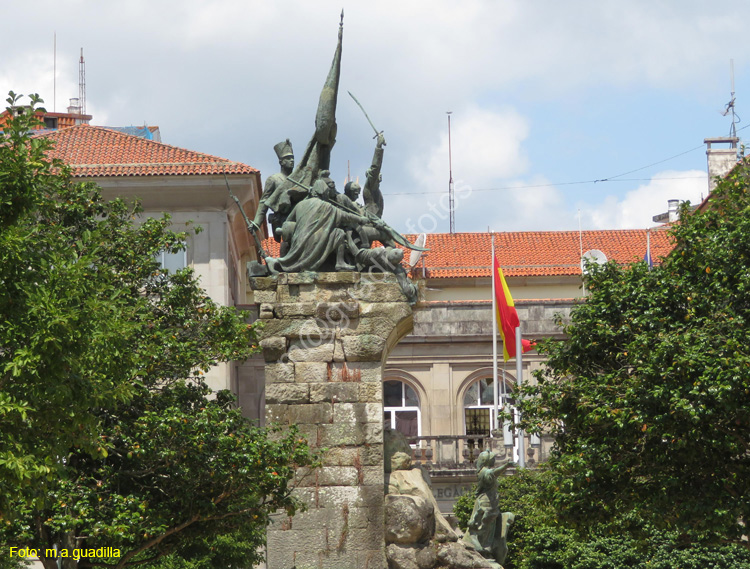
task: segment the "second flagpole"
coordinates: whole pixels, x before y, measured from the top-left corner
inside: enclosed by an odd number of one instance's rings
[[[515,330],[516,335],[515,339],[516,347],[516,370],[517,378],[516,382],[518,391],[517,396],[517,404],[520,403],[521,394],[520,391],[523,381],[523,372],[522,355],[523,351],[522,346],[522,334],[521,329],[520,324]],[[518,442],[518,455],[519,453],[518,464],[518,468],[525,468],[525,434],[520,428],[517,430]],[[520,412],[519,410],[519,421],[520,419]]]
[[[492,275],[491,283],[492,309],[492,327],[493,335],[492,339],[493,367],[493,393],[494,419],[491,423],[491,433],[498,434],[500,427],[498,418],[499,400],[498,377],[497,352],[497,333],[498,329],[497,318],[497,303],[495,291],[495,281],[496,277],[495,264],[494,231],[491,234],[491,245],[492,256],[490,263]]]

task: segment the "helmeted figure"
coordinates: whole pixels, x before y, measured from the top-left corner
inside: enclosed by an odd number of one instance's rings
[[[384,203],[382,194],[380,190],[381,172],[384,151],[383,147],[386,143],[381,131],[377,136],[377,141],[371,165],[367,171],[364,189],[356,182],[352,181],[347,183],[344,190],[344,194],[337,195],[337,201],[344,207],[353,208],[372,219],[382,218]],[[366,225],[358,228],[355,240],[362,248],[371,248],[373,241],[380,241],[385,247],[396,247],[391,231],[380,229],[373,225]],[[364,206],[356,203],[361,193],[363,194]]]
[[[294,169],[294,157],[291,141],[287,139],[274,145],[274,150],[279,160],[281,171],[268,177],[253,222],[256,228],[261,226],[269,209],[273,212],[269,217],[271,225],[271,235],[280,242],[279,230],[297,202],[304,198],[308,194],[305,190],[289,182],[288,177]]]
[[[336,201],[343,207],[351,211],[363,212],[363,207],[358,204],[357,201],[361,192],[361,187],[356,181],[350,181],[345,184],[344,193],[335,195]]]

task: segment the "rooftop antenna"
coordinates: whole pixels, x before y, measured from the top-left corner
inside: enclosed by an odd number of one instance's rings
[[[583,274],[588,274],[587,263],[594,263],[600,265],[602,265],[608,261],[606,254],[600,250],[596,249],[592,249],[587,251],[582,255],[581,260],[581,269]]]
[[[733,59],[730,59],[731,94],[731,101],[725,106],[725,110],[722,112],[722,116],[726,116],[731,113],[732,119],[729,136],[732,138],[736,138],[736,124],[742,121],[740,118],[735,112],[735,94],[734,71],[734,64]]]
[[[81,48],[79,64],[79,98],[80,112],[82,115],[86,115],[86,93],[85,70],[85,62],[83,54],[83,48]]]
[[[446,112],[448,119],[448,123],[449,167],[449,230],[450,234],[455,234],[455,222],[454,199],[454,186],[452,174],[452,162],[451,139],[451,117],[452,111]]]
[[[56,30],[53,35],[53,112],[56,112]]]

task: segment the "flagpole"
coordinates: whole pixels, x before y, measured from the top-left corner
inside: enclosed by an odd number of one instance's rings
[[[581,218],[580,209],[578,210],[579,232],[579,239],[580,255],[579,259],[581,267],[582,289],[582,294],[584,298],[586,295],[585,280],[583,272],[583,248],[582,233]]]
[[[492,340],[493,366],[493,393],[494,415],[494,430],[496,433],[499,428],[498,414],[499,400],[497,354],[497,332],[498,328],[497,321],[497,303],[495,291],[495,281],[496,277],[495,264],[494,232],[491,233],[492,253],[491,265],[492,277],[491,285],[492,287],[491,293],[492,299],[492,324],[493,336]]]
[[[518,403],[520,403],[521,394],[520,391],[523,383],[522,372],[523,374],[522,361],[522,340],[520,322],[515,331],[516,333],[515,341],[516,345],[516,365],[517,385],[518,393],[516,398]],[[519,453],[518,468],[525,468],[525,449],[524,432],[520,428],[518,431],[518,443]]]
[[[522,397],[521,392],[523,384],[523,370],[522,357],[524,342],[522,338],[519,318],[510,292],[502,270],[497,264],[497,259],[493,258],[493,272],[498,274],[492,276],[500,279],[502,293],[496,294],[498,316],[501,322],[501,333],[503,338],[504,360],[512,357],[516,357],[516,369],[517,373],[516,386],[516,402],[520,405]],[[515,433],[518,437],[518,464],[519,468],[525,468],[525,444],[523,429],[517,428]],[[526,350],[531,349],[533,345],[531,342],[526,342]],[[519,421],[522,419],[519,409]]]

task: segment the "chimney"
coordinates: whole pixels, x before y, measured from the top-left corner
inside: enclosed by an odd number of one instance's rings
[[[668,211],[664,213],[659,214],[652,217],[652,220],[657,223],[670,223],[674,222],[679,221],[679,211],[680,199],[669,199],[668,202]]]
[[[77,98],[70,98],[69,105],[67,109],[68,114],[81,114],[80,100],[76,97]]]
[[[679,206],[680,200],[676,199],[669,199],[668,202],[668,220],[670,223],[675,222],[679,220]]]
[[[736,137],[717,137],[713,138],[707,138],[703,140],[707,147],[708,177],[708,189],[709,193],[713,190],[716,185],[716,178],[720,178],[726,175],[735,165],[738,159],[738,155],[737,144],[739,139]],[[711,144],[729,144],[729,147],[713,148]]]

